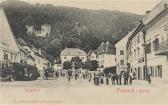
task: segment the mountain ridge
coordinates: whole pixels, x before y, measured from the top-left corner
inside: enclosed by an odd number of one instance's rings
[[[12,1],[8,0],[1,3],[5,10],[11,26],[13,31],[16,38],[22,38],[32,44],[36,47],[44,49],[44,55],[52,61],[56,58],[59,58],[60,51],[66,47],[78,47],[87,52],[92,49],[96,49],[102,41],[106,41],[108,40],[113,44],[125,36],[128,32],[134,28],[138,21],[142,19],[142,15],[138,15],[131,13],[117,11],[103,10],[99,10],[81,9],[74,7],[54,6],[50,4],[43,5],[39,4],[34,5],[26,2],[15,0]],[[41,25],[43,24],[49,24],[52,26],[51,31],[51,35],[47,38],[43,38],[27,35],[26,25]]]

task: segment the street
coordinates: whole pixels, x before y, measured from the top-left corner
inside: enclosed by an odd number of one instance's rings
[[[72,79],[69,83],[66,78],[61,77],[56,80],[46,80],[26,81],[4,82],[0,82],[1,86],[0,103],[2,105],[11,105],[9,104],[16,105],[28,105],[32,104],[35,105],[39,104],[50,105],[103,105],[107,104],[110,105],[163,105],[168,105],[168,102],[166,97],[168,97],[168,89],[167,91],[168,85],[165,84],[161,85],[160,85],[153,83],[150,85],[145,81],[141,81],[135,80],[132,85],[113,85],[109,84],[109,85],[104,84],[99,86],[95,86],[92,81],[91,83],[87,80],[80,79],[76,80]]]

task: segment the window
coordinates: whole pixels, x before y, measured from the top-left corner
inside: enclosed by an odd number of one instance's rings
[[[155,52],[158,48],[159,43],[159,39],[158,38],[155,38],[154,42],[153,40],[153,49]]]
[[[63,58],[66,59],[66,57]]]
[[[120,55],[124,55],[124,50],[120,50]]]
[[[151,74],[152,77],[154,77],[154,67],[152,66],[150,66]]]
[[[158,77],[162,78],[162,65],[158,65],[157,67],[158,71]]]
[[[124,60],[120,60],[120,65],[124,65]]]
[[[150,43],[146,45],[146,49],[145,49],[147,54],[151,53],[151,43]]]

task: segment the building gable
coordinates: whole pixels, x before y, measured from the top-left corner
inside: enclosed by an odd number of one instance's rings
[[[9,50],[16,53],[19,52],[19,49],[17,45],[16,41],[12,32],[6,16],[5,12],[1,6],[0,8],[0,24],[1,22],[0,29],[0,46],[1,48]]]

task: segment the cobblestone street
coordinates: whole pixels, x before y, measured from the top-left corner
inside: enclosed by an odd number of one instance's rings
[[[91,83],[87,80],[80,79],[76,80],[72,79],[69,83],[66,78],[60,78],[56,80],[46,80],[26,81],[4,82],[0,82],[1,86],[1,96],[0,101],[1,105],[11,104],[19,105],[28,104],[32,104],[36,105],[38,103],[48,105],[58,105],[56,104],[65,105],[80,105],[78,104],[87,105],[98,105],[107,104],[114,105],[112,104],[119,105],[126,103],[123,105],[145,105],[168,105],[167,98],[165,97],[168,97],[167,85],[158,85],[154,83],[153,82],[150,86],[147,82],[143,81],[135,81],[134,80],[133,85],[120,85],[122,86],[116,85],[106,85],[104,84],[99,86],[95,86],[92,81]]]

